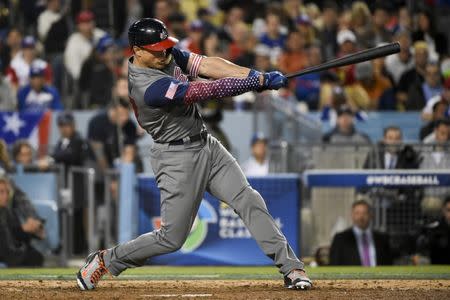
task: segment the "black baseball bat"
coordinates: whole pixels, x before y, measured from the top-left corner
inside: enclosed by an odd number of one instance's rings
[[[372,48],[351,54],[340,58],[334,59],[319,65],[306,68],[298,72],[285,75],[287,78],[291,78],[330,69],[358,63],[382,57],[400,52],[400,44],[397,42],[386,45]]]

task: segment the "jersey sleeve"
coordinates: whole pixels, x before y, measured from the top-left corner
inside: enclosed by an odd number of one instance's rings
[[[258,75],[257,75],[245,78],[233,78],[229,77],[211,81],[182,82],[170,77],[164,77],[151,84],[146,90],[144,96],[144,100],[147,105],[159,107],[174,104],[184,104],[189,105],[193,103],[211,99],[217,99],[231,96],[235,96],[250,91],[254,91],[261,88]]]
[[[150,106],[159,107],[174,104],[179,104],[183,103],[185,95],[189,85],[187,82],[185,83],[170,77],[163,77],[150,85],[146,90],[144,96],[144,100],[146,104]]]
[[[177,48],[173,48],[172,50],[172,54],[177,65],[181,68],[183,72],[187,73],[190,77],[195,78],[198,76],[199,68],[201,62],[203,58],[203,56],[183,50]],[[192,56],[192,60],[190,66],[189,64],[189,60]]]

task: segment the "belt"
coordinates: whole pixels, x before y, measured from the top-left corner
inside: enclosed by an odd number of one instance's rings
[[[208,135],[208,132],[206,131],[202,131],[202,132],[196,135],[190,136],[185,138],[172,141],[168,142],[169,145],[180,145],[187,144],[202,140],[206,140]],[[165,142],[160,142],[163,143]]]

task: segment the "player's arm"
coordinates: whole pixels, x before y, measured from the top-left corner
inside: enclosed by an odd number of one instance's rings
[[[203,57],[199,65],[199,75],[209,78],[216,79],[228,77],[245,78],[250,74],[251,69],[245,67],[239,66],[229,61],[219,57]]]
[[[262,74],[256,72],[250,76],[243,78],[228,77],[211,81],[204,81],[182,82],[168,76],[160,79],[150,85],[146,90],[144,96],[145,103],[150,106],[158,107],[176,104],[184,104],[188,105],[193,103],[211,99],[218,99],[238,95],[250,91],[254,91],[264,89],[278,89],[287,85],[287,79],[280,72],[273,72]]]
[[[229,61],[219,57],[208,57],[175,48],[171,52],[176,62],[182,69],[186,73],[193,78],[200,76],[212,79],[217,79],[229,77],[240,78],[245,78],[253,74],[249,68],[239,66]]]

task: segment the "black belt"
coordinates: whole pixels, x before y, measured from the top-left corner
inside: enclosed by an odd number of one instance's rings
[[[202,131],[202,132],[196,135],[190,136],[183,139],[180,139],[168,142],[169,145],[181,145],[189,143],[191,143],[202,140],[206,140],[208,135],[208,132],[206,131]],[[165,142],[160,142],[163,143]],[[160,143],[159,141],[158,143]]]

